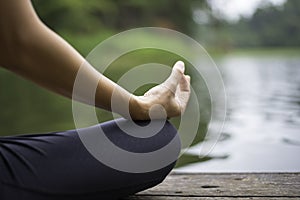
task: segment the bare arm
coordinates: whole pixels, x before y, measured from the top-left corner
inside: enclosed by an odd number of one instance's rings
[[[80,67],[85,61],[81,55],[65,41],[41,22],[35,12],[29,0],[0,0],[0,25],[1,29],[0,36],[0,41],[2,48],[0,48],[0,65],[22,76],[27,78],[48,89],[65,96],[71,98],[74,82],[78,71]],[[110,111],[111,103],[111,97],[114,90],[116,91],[121,105],[129,100],[130,115],[135,119],[149,119],[148,112],[152,105],[157,104],[161,104],[166,110],[169,117],[177,116],[185,109],[189,94],[189,78],[183,75],[184,69],[174,69],[173,78],[169,78],[167,82],[161,90],[161,92],[148,92],[147,97],[137,97],[131,94],[98,72],[92,66],[85,64],[84,75],[91,83],[97,84],[95,99],[96,106]],[[177,88],[185,94],[184,102],[180,102],[182,98],[175,95]],[[85,97],[83,93],[83,96],[78,97],[79,100],[85,102]],[[161,97],[170,92],[168,99]],[[116,111],[123,115],[122,111]]]

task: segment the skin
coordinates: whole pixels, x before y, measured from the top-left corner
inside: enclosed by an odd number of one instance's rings
[[[111,110],[111,100],[113,92],[115,92],[119,105],[124,105],[129,102],[129,116],[124,112],[124,108],[120,108],[114,111],[127,118],[131,118],[135,120],[146,120],[152,118],[167,118],[178,116],[184,112],[188,102],[190,94],[190,77],[184,74],[184,62],[178,61],[174,66],[171,74],[165,82],[151,89],[142,96],[136,96],[131,94],[94,69],[92,66],[85,62],[85,59],[68,43],[42,23],[32,7],[30,0],[0,0],[0,42],[1,46],[0,51],[0,66],[1,66],[40,85],[41,86],[66,97],[72,98],[73,87],[77,72],[82,65],[83,69],[83,76],[89,83],[97,85],[95,97],[95,106],[107,110]],[[90,102],[83,90],[76,95],[76,100],[86,103]]]

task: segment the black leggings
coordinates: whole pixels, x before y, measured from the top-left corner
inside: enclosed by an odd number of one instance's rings
[[[82,199],[86,200],[113,199],[127,196],[154,186],[161,183],[174,166],[175,161],[161,168],[154,171],[139,173],[119,171],[100,162],[85,148],[76,130],[51,133],[0,137],[0,200],[58,200],[77,200]],[[107,138],[119,147],[127,151],[136,152],[152,152],[161,148],[170,143],[170,141],[176,141],[173,146],[173,150],[169,152],[169,156],[178,156],[180,149],[180,140],[176,130],[169,122],[165,122],[164,126],[156,135],[146,138],[140,138],[124,133],[114,121],[110,121],[97,125],[102,128]],[[136,122],[147,129],[147,122]],[[123,123],[130,123],[123,119],[118,119]],[[163,158],[159,157],[156,162],[161,162]],[[141,163],[141,166],[146,165],[151,163]],[[84,129],[89,132],[90,127]]]

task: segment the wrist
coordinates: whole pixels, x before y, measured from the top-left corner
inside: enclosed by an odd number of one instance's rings
[[[149,108],[150,108],[149,104],[142,96],[138,96],[132,95],[131,99],[130,100],[130,105],[129,111],[132,119],[135,120],[148,120],[149,118]]]

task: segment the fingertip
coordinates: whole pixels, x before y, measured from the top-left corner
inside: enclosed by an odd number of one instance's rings
[[[189,82],[190,82],[191,78],[189,75],[185,75],[186,80]]]
[[[176,89],[177,87],[184,77],[184,63],[181,61],[177,61],[174,65],[170,76],[169,77],[165,82],[165,85],[169,87],[172,91],[176,91]]]
[[[182,66],[184,66],[184,62],[180,60],[175,63]]]
[[[174,64],[174,68],[178,68],[182,73],[184,73],[185,67],[184,62],[182,61],[178,61]]]

